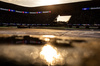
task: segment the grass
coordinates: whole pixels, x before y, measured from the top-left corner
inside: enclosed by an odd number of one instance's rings
[[[53,29],[64,30],[68,29],[71,30],[75,29],[73,30],[77,29],[75,30],[79,29],[83,29],[81,30],[86,29],[97,29],[97,27],[92,27],[88,28],[82,27],[78,28],[74,27],[70,28],[66,27],[48,27],[50,26],[46,27],[41,27],[37,26],[39,27],[33,27],[29,29],[35,29],[33,28],[38,29]],[[17,28],[17,26],[9,26],[11,27],[5,26],[0,26],[0,28]]]

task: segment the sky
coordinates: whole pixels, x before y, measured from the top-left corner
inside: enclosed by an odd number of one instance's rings
[[[48,5],[61,4],[74,2],[87,1],[92,1],[90,0],[0,0],[1,1],[15,4],[26,7],[32,7],[43,6]]]

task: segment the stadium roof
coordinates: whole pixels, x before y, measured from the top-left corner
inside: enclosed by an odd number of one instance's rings
[[[21,6],[27,7],[31,7],[44,6],[50,5],[61,4],[73,3],[77,2],[90,1],[92,0],[1,0],[1,1],[14,4]]]

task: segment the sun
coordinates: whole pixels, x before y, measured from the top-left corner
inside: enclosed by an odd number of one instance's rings
[[[48,5],[59,4],[59,0],[40,0],[40,4],[43,5]]]

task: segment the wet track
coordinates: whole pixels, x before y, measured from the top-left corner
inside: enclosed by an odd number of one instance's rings
[[[100,66],[100,32],[99,30],[66,30],[62,30],[44,29],[27,29],[7,28],[0,28],[0,47],[0,66],[10,65],[11,66],[29,66],[38,65],[42,66],[46,65],[50,66],[51,65],[56,65],[75,66]]]
[[[15,34],[19,35],[17,34],[30,35],[51,35],[60,36],[64,36],[77,37],[89,37],[96,38],[100,38],[100,32],[99,28],[98,30],[92,29],[74,29],[76,30],[72,29],[66,29],[62,30],[50,29],[33,29],[35,28],[31,29],[27,29],[29,28],[24,29],[10,28],[0,28],[0,34]]]

